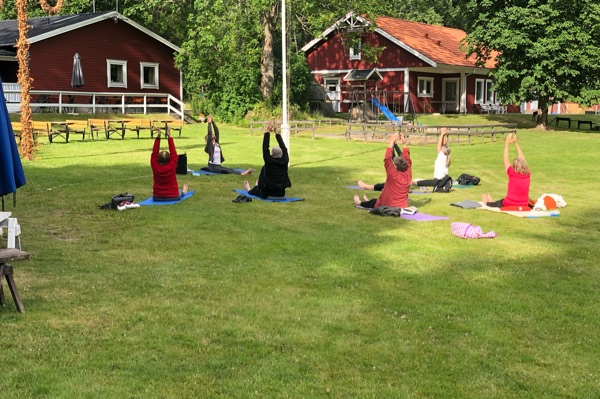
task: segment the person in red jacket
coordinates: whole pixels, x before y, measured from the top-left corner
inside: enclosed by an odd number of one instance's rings
[[[179,188],[176,176],[176,170],[178,162],[178,157],[174,143],[170,133],[170,128],[167,127],[165,135],[168,141],[169,151],[160,151],[160,144],[161,132],[159,129],[156,137],[153,148],[150,162],[153,174],[153,201],[168,201],[177,200],[187,193],[188,189],[187,183],[183,185],[182,191]]]
[[[406,137],[402,134],[396,133],[390,136],[390,141],[385,153],[384,164],[386,171],[386,179],[382,193],[378,199],[369,200],[364,196],[365,201],[360,201],[358,195],[353,196],[355,205],[367,208],[375,208],[381,206],[386,206],[398,208],[403,208],[408,207],[408,196],[410,185],[412,178],[412,163],[409,150],[406,144]],[[394,146],[399,139],[403,146],[401,155],[393,157]]]
[[[518,142],[516,134],[508,134],[505,141],[504,154],[504,165],[508,178],[508,185],[506,197],[495,202],[489,193],[483,194],[482,199],[483,203],[490,207],[495,207],[499,208],[516,206],[523,207],[527,207],[529,202],[530,176],[530,171]],[[514,143],[517,150],[517,157],[513,159],[512,164],[509,159],[509,143]]]

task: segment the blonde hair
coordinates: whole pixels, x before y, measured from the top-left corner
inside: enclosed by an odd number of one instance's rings
[[[512,165],[516,173],[525,175],[526,174],[530,173],[529,167],[528,166],[524,158],[522,158],[516,157],[518,158],[514,158]]]

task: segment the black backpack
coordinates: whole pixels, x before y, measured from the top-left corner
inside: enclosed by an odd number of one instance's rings
[[[450,190],[452,186],[452,179],[448,174],[441,179],[439,179],[433,188],[432,192],[441,192],[446,193],[450,192]]]
[[[178,154],[178,164],[176,170],[176,174],[185,175],[187,174],[188,167],[187,166],[187,154],[185,153],[183,154]]]
[[[458,184],[463,185],[476,185],[480,182],[480,178],[478,177],[467,174],[461,174],[458,178],[457,180]]]

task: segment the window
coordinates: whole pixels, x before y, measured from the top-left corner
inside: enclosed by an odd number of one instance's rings
[[[484,82],[486,82],[482,79],[477,79],[475,83],[475,102],[476,104],[480,104],[484,103]]]
[[[418,82],[418,96],[421,97],[433,97],[433,84],[434,80],[433,78],[419,77]]]
[[[350,61],[351,60],[361,60],[361,47],[360,43],[356,46],[350,47],[349,52]]]
[[[107,60],[107,86],[112,87],[127,88],[127,61]]]
[[[148,63],[140,62],[141,89],[159,89],[159,67],[157,63]]]
[[[495,103],[495,95],[493,82],[487,79],[486,84],[486,103],[491,104]]]

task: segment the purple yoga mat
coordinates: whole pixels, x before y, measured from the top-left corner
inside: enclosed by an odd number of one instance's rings
[[[430,221],[443,220],[447,220],[450,218],[443,216],[435,216],[418,212],[413,215],[407,215],[405,214],[401,215],[401,218],[409,220],[422,221]]]

